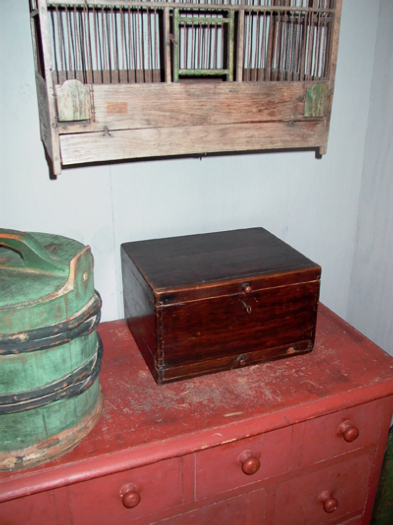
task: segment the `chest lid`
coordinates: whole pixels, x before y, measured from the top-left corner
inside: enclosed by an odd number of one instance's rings
[[[13,334],[47,327],[69,319],[82,310],[94,298],[93,260],[90,248],[76,241],[61,236],[42,233],[30,233],[11,230],[0,229],[0,335]]]
[[[152,291],[158,304],[168,304],[204,298],[272,287],[319,279],[322,270],[319,266],[263,228],[253,228],[221,232],[126,243],[122,245],[123,254],[130,258]]]

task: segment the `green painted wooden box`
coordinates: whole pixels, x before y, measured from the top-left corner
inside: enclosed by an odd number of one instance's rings
[[[64,237],[41,233],[29,233],[0,229],[0,471],[28,467],[47,461],[64,453],[74,446],[93,428],[101,412],[103,396],[100,387],[98,377],[102,356],[102,344],[95,329],[100,319],[101,301],[94,287],[92,254],[89,247]]]

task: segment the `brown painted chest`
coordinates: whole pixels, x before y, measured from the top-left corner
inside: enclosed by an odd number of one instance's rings
[[[319,295],[321,268],[262,227],[239,230],[127,243],[121,246],[125,313],[127,324],[157,384],[245,366],[287,356],[309,352],[313,349]]]

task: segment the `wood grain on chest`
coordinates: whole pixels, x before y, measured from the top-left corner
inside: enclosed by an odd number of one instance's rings
[[[285,356],[312,351],[320,283],[320,267],[263,228],[248,229],[130,243],[122,245],[122,256],[125,314],[128,325],[155,379],[159,383],[245,366]]]

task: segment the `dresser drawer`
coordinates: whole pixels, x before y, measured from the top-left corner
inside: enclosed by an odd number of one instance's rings
[[[274,520],[272,525],[321,525],[327,523],[341,523],[341,518],[355,516],[361,514],[367,500],[369,481],[373,460],[373,454],[369,453],[362,456],[349,459],[338,464],[328,467],[315,466],[312,473],[300,475],[289,481],[280,484],[277,489]]]
[[[214,524],[219,525],[263,525],[264,521],[266,494],[264,489],[261,489],[244,494],[216,503],[179,515],[156,522],[152,522],[148,525],[210,525]]]
[[[375,401],[363,405],[357,406],[305,422],[300,457],[300,467],[308,465],[377,443],[379,439],[381,426],[384,416],[384,401]]]
[[[53,524],[58,523],[55,509],[53,503],[53,493],[49,491],[24,497],[1,503],[0,504],[0,525],[22,525]]]
[[[287,471],[289,467],[292,429],[288,427],[268,433],[196,453],[196,499],[198,500],[214,494],[220,493],[274,476]]]
[[[70,506],[73,525],[120,525],[162,510],[171,508],[182,504],[182,458],[176,458],[115,474],[75,484],[68,488]]]

